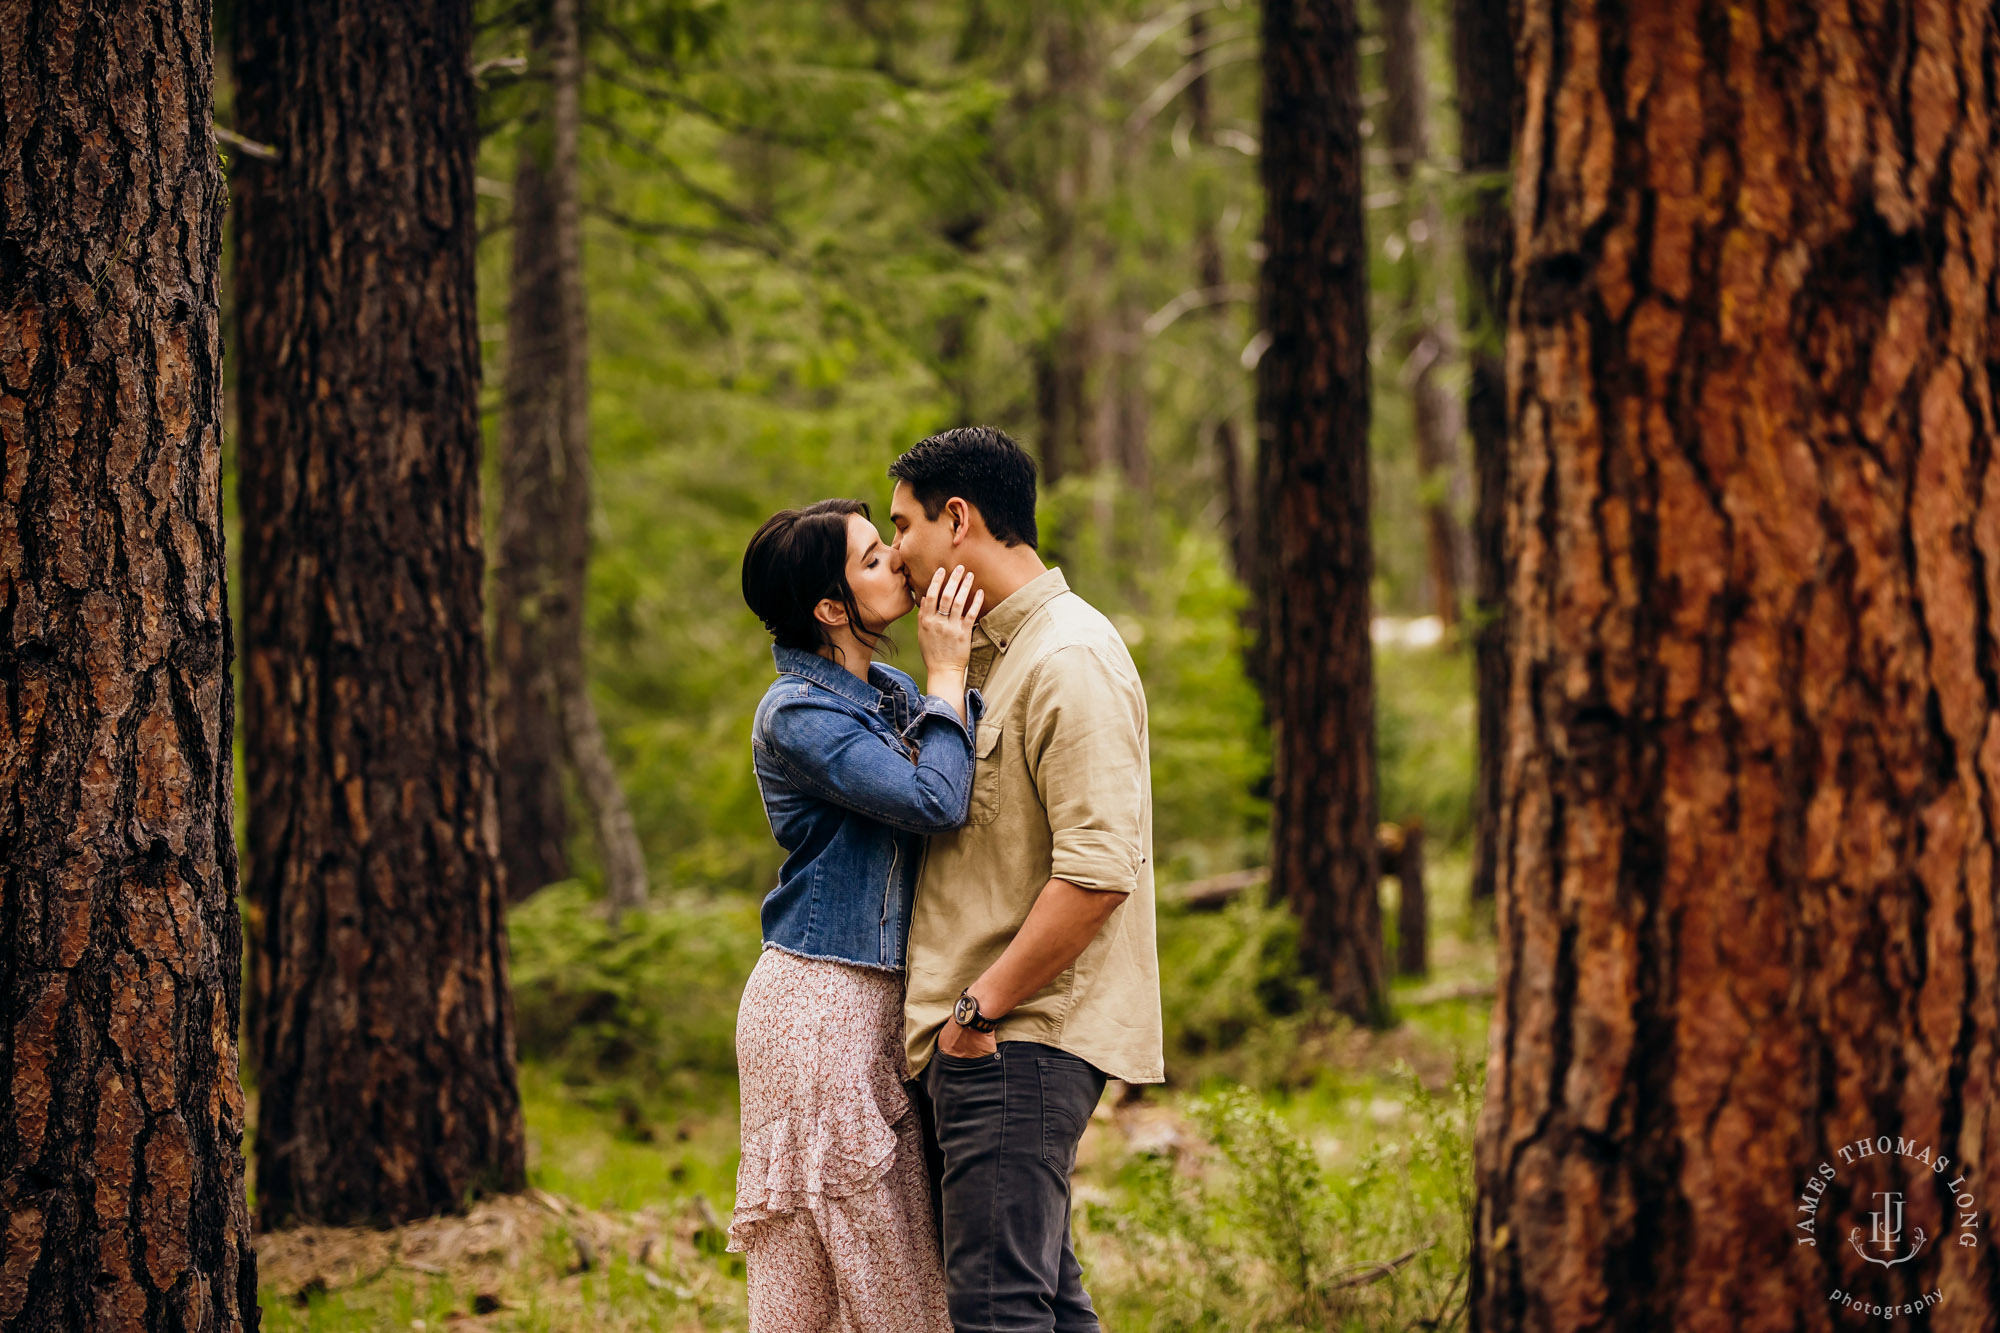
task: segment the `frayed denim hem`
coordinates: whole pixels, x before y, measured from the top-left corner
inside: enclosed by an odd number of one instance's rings
[[[792,956],[813,961],[832,962],[877,971],[901,975],[905,970],[905,966],[872,963],[844,957],[811,953],[766,940],[762,946],[762,950],[776,950]]]

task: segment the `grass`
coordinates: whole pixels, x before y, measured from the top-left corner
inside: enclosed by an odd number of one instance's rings
[[[522,1197],[479,1204],[463,1219],[439,1219],[385,1233],[365,1233],[358,1244],[344,1229],[312,1227],[260,1238],[260,1302],[264,1328],[280,1333],[295,1329],[345,1333],[350,1330],[508,1330],[520,1333],[628,1333],[741,1328],[744,1320],[740,1265],[719,1264],[697,1221],[651,1210],[615,1217],[589,1214],[563,1203]],[[454,1244],[457,1233],[486,1233],[469,1244]],[[367,1254],[359,1270],[345,1262],[357,1250]],[[444,1244],[423,1244],[449,1232]]]
[[[1377,654],[1382,815],[1423,821],[1429,835],[1430,975],[1394,982],[1395,1026],[1372,1032],[1340,1021],[1296,973],[1296,924],[1252,895],[1210,915],[1161,907],[1160,947],[1172,1085],[1126,1096],[1115,1085],[1084,1137],[1076,1180],[1078,1249],[1107,1328],[1155,1332],[1440,1329],[1462,1325],[1471,1135],[1491,1004],[1491,928],[1470,908],[1467,865],[1471,736],[1467,655],[1387,649]],[[307,1227],[259,1237],[260,1299],[267,1329],[621,1332],[742,1328],[742,1258],[722,1251],[737,1158],[733,1034],[736,999],[756,955],[756,903],[742,896],[686,893],[608,933],[582,884],[548,888],[510,915],[532,1192],[389,1232]],[[1394,882],[1384,886],[1385,916],[1393,918]]]
[[[706,1200],[725,1214],[734,1195],[738,1129],[733,1086],[725,1096],[656,1108],[661,1120],[641,1119],[635,1125],[623,1111],[608,1113],[554,1080],[545,1069],[531,1065],[522,1072],[523,1105],[528,1131],[530,1184],[552,1194],[584,1202],[603,1211],[632,1211],[668,1200]]]
[[[1353,1028],[1308,1007],[1279,1023],[1293,1056],[1282,1077],[1247,1086],[1220,1061],[1200,1075],[1124,1103],[1107,1096],[1078,1156],[1078,1246],[1107,1327],[1126,1330],[1402,1329],[1451,1314],[1461,1280],[1466,1235],[1459,1209],[1468,1171],[1473,1072],[1483,1049],[1488,1000],[1459,993],[1491,975],[1485,952],[1454,935],[1447,909],[1434,927],[1442,959],[1432,978],[1396,984],[1401,1023],[1380,1033]],[[504,1225],[481,1213],[362,1236],[370,1249],[343,1259],[356,1232],[305,1243],[303,1229],[260,1238],[265,1326],[275,1330],[641,1331],[743,1328],[742,1260],[721,1250],[736,1162],[734,1095],[658,1103],[635,1121],[624,1098],[606,1102],[533,1062],[522,1071],[535,1195],[479,1206],[504,1210]],[[1237,936],[1253,944],[1283,931],[1282,914],[1246,905],[1221,918],[1163,918],[1175,948],[1233,918]],[[1424,1247],[1380,1280],[1343,1288],[1368,1262],[1394,1259]],[[468,1226],[485,1240],[438,1239],[425,1230]],[[1306,1266],[1288,1269],[1276,1257],[1287,1234]],[[584,1268],[579,1234],[595,1261]]]

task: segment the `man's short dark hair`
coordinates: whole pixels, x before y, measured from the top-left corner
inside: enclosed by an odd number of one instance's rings
[[[1036,504],[1036,466],[1034,460],[1005,432],[987,425],[953,428],[927,438],[899,457],[888,469],[889,476],[907,483],[929,519],[935,520],[946,501],[957,496],[977,508],[992,536],[1009,546],[1025,543],[1031,549],[1037,548]]]

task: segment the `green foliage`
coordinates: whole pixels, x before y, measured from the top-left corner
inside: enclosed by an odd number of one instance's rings
[[[1109,1195],[1084,1209],[1085,1257],[1108,1326],[1169,1332],[1230,1329],[1250,1333],[1325,1329],[1452,1328],[1462,1319],[1471,1200],[1471,1147],[1477,1097],[1469,1066],[1461,1064],[1447,1094],[1433,1094],[1405,1067],[1395,1078],[1400,1123],[1408,1130],[1373,1143],[1350,1164],[1330,1165],[1276,1103],[1233,1085],[1194,1102],[1187,1108],[1200,1139],[1177,1152],[1136,1153],[1124,1164]]]
[[[521,1069],[521,1087],[529,1140],[529,1180],[534,1186],[597,1208],[632,1210],[700,1196],[725,1210],[733,1195],[739,1153],[737,1106],[733,1086],[715,1082],[698,1094],[682,1090],[643,1101],[628,1086],[622,1099],[610,1105],[600,1086],[568,1083],[539,1062],[527,1062]]]
[[[1334,1021],[1315,985],[1298,968],[1298,923],[1285,907],[1267,905],[1261,888],[1237,896],[1222,912],[1193,913],[1170,903],[1162,906],[1158,921],[1163,1017],[1168,1043],[1168,1064],[1177,1083],[1194,1087],[1208,1075],[1222,1074],[1259,1086],[1276,1086],[1297,1075],[1296,1058],[1302,1035]]]
[[[767,644],[736,589],[742,544],[772,510],[838,494],[887,507],[887,462],[923,435],[966,419],[997,422],[1038,451],[1034,351],[1064,319],[1095,313],[1131,325],[1197,281],[1190,181],[1217,210],[1231,282],[1250,278],[1258,193],[1254,159],[1232,148],[1178,141],[1169,115],[1132,134],[1117,127],[1185,61],[1174,31],[1124,50],[1156,8],[1128,0],[1034,10],[990,5],[825,6],[801,0],[621,0],[589,10],[583,158],[595,496],[588,618],[591,683],[655,881],[762,893],[778,865],[752,782],[745,731],[768,674]],[[1239,590],[1222,562],[1210,435],[1224,415],[1244,424],[1251,386],[1235,356],[1250,335],[1248,305],[1231,303],[1136,339],[1148,467],[1146,489],[1080,473],[1044,495],[1045,549],[1086,596],[1130,630],[1153,707],[1158,860],[1169,874],[1196,875],[1254,860],[1263,837],[1264,736],[1237,658]],[[485,5],[482,178],[505,183],[543,92],[533,73],[498,64],[528,49],[522,9]],[[1105,127],[1116,163],[1097,167],[1074,218],[1086,262],[1066,287],[1045,261],[1049,202],[1080,148],[1085,121]],[[483,193],[480,278],[490,408],[497,408],[511,248],[504,189]],[[1231,59],[1210,75],[1216,125],[1246,143],[1256,128],[1254,63]],[[1096,63],[1087,89],[1059,91],[1043,58],[1045,26],[1073,22]],[[579,820],[574,862],[591,883],[590,847]],[[1248,51],[1250,18],[1216,33]]]
[[[1395,822],[1421,819],[1431,848],[1439,851],[1468,846],[1472,830],[1472,801],[1476,739],[1472,678],[1473,658],[1469,650],[1384,648],[1375,653],[1378,796],[1381,818]]]
[[[735,1077],[734,1036],[737,999],[758,953],[756,906],[737,897],[705,898],[689,894],[652,909],[626,913],[616,929],[607,926],[589,890],[575,881],[548,886],[510,912],[511,976],[521,1057],[600,1105],[639,1110],[667,1101],[706,1101]]]

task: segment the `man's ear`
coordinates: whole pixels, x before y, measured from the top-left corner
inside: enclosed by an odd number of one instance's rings
[[[814,606],[814,616],[817,621],[830,628],[837,628],[847,625],[848,619],[846,609],[840,601],[830,598],[823,598]]]
[[[951,536],[951,545],[956,546],[971,535],[971,510],[969,504],[961,498],[954,497],[946,502],[944,517],[950,524]]]

